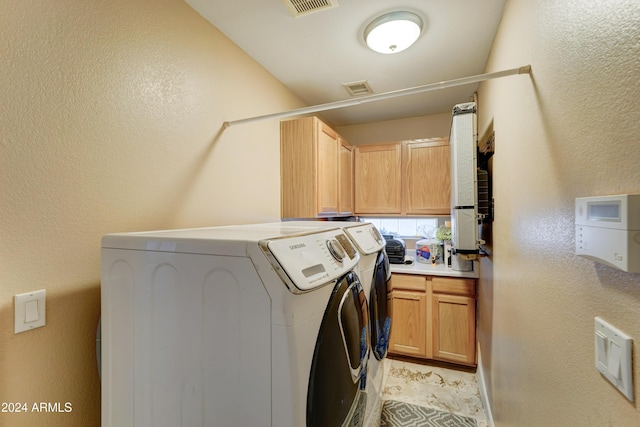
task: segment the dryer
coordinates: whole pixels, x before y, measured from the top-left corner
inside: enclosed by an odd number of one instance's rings
[[[369,298],[371,354],[368,365],[367,385],[368,397],[365,422],[366,427],[379,425],[379,421],[382,409],[382,397],[385,371],[384,366],[385,360],[388,350],[391,325],[391,319],[388,304],[389,283],[391,276],[389,261],[385,249],[385,240],[371,223],[369,223],[344,228],[345,233],[349,236],[361,255],[358,269],[365,291]]]
[[[363,425],[367,394],[362,390],[366,383],[369,342],[367,298],[355,271],[360,255],[342,229],[310,229],[283,224],[279,227],[268,225],[234,226],[105,235],[102,240],[102,425],[106,427],[219,426],[322,426]]]
[[[382,408],[382,396],[385,370],[384,365],[388,349],[391,321],[390,315],[387,304],[388,288],[391,275],[388,257],[385,250],[385,240],[373,224],[364,222],[338,221],[290,221],[284,223],[291,226],[313,228],[342,228],[360,254],[360,259],[356,270],[360,278],[369,306],[371,352],[368,364],[367,383],[366,387],[367,395],[367,405],[365,419],[366,427],[379,425]]]

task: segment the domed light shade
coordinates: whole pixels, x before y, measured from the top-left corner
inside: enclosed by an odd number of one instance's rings
[[[364,35],[367,45],[374,51],[385,54],[391,54],[400,52],[408,48],[417,40],[421,33],[423,24],[422,19],[417,15],[413,13],[404,11],[397,11],[388,13],[377,18],[366,27]]]

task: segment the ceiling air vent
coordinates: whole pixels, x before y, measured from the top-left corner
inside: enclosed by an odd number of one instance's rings
[[[367,81],[359,81],[357,82],[347,83],[343,84],[343,86],[351,96],[358,96],[372,94],[373,92]]]
[[[338,0],[283,0],[283,2],[288,8],[294,17],[296,17],[304,15],[322,10],[332,8],[338,6]]]

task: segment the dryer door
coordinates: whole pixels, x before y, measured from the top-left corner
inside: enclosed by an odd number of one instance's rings
[[[379,252],[373,274],[371,291],[370,295],[371,323],[371,347],[374,355],[378,360],[382,360],[387,354],[391,324],[391,319],[388,312],[387,293],[388,295],[388,282],[391,276],[389,266],[388,258],[384,249]]]
[[[362,391],[366,378],[366,362],[368,358],[369,338],[368,305],[357,274],[350,272],[338,281],[333,291],[323,318],[317,339],[311,369],[307,397],[307,425],[327,427],[348,425],[353,426],[361,425],[364,419],[364,411],[366,404],[366,394]]]

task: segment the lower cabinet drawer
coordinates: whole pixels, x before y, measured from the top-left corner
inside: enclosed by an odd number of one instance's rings
[[[433,293],[443,293],[456,295],[475,296],[475,279],[456,278],[446,277],[433,277],[431,280]]]
[[[400,289],[407,290],[426,291],[426,277],[422,275],[401,274],[397,274],[393,273],[391,281],[390,288],[392,290]]]

